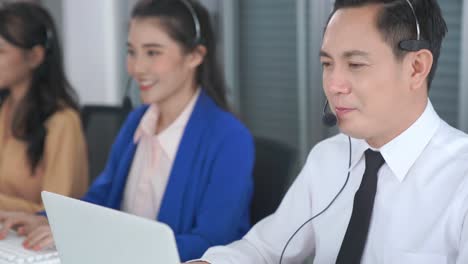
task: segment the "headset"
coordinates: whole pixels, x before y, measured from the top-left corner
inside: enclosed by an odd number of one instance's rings
[[[179,0],[186,8],[190,13],[191,14],[194,25],[195,33],[195,37],[193,41],[193,47],[202,43],[201,28],[200,21],[194,8],[191,3],[187,0]]]
[[[125,90],[124,93],[124,97],[122,103],[122,108],[125,112],[130,113],[133,108],[132,100],[131,100],[130,96],[130,92],[132,81],[132,77],[128,77]]]
[[[352,148],[351,139],[348,135],[349,152],[348,171],[346,179],[344,183],[338,192],[327,206],[321,211],[310,218],[301,225],[290,237],[285,245],[283,249],[280,257],[279,264],[281,264],[283,257],[288,245],[297,233],[306,225],[329,209],[335,201],[340,195],[346,186],[348,182],[350,177],[352,157]],[[325,106],[323,110],[322,116],[322,120],[323,124],[329,127],[335,126],[337,122],[336,116],[332,113],[326,111],[328,104],[328,100],[326,100]]]
[[[340,195],[346,186],[348,182],[350,177],[352,156],[352,148],[351,139],[348,135],[349,150],[349,154],[348,171],[346,179],[344,183],[338,192],[327,206],[323,210],[318,213],[314,215],[302,224],[290,237],[284,247],[280,256],[279,264],[281,264],[283,257],[288,245],[297,233],[306,225],[329,209]],[[422,49],[430,49],[431,45],[429,41],[421,39],[420,29],[420,25],[418,20],[416,14],[415,10],[410,0],[405,0],[410,7],[415,20],[417,36],[417,39],[408,40],[404,40],[399,43],[399,48],[405,51],[418,51]],[[337,122],[337,118],[335,114],[327,111],[329,104],[328,100],[326,99],[322,114],[322,120],[323,124],[329,127],[335,126]]]
[[[331,112],[327,112],[327,109],[329,104],[328,100],[325,100],[325,105],[323,109],[322,118],[322,123],[325,125],[329,127],[332,127],[336,125],[337,121],[337,117]]]
[[[51,30],[45,26],[46,28],[46,38],[44,44],[44,48],[47,50],[45,51],[50,51],[52,48],[53,34]]]
[[[414,8],[410,0],[406,0],[412,12],[415,22],[416,26],[417,38],[416,40],[404,40],[399,43],[400,50],[401,49],[405,51],[418,51],[422,49],[430,49],[431,45],[429,41],[421,39],[420,25]]]

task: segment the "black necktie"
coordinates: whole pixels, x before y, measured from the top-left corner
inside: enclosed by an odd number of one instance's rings
[[[356,193],[354,199],[353,209],[350,221],[337,258],[336,264],[359,264],[363,253],[367,238],[369,226],[371,218],[377,186],[377,173],[382,165],[384,164],[384,160],[380,152],[376,152],[369,149],[365,151],[365,164],[366,166],[360,187]]]

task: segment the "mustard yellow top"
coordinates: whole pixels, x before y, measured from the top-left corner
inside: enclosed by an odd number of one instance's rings
[[[44,190],[72,197],[82,197],[88,186],[88,164],[87,151],[79,114],[71,108],[65,108],[53,114],[45,123],[47,134],[45,140],[43,157],[33,175],[32,174],[26,152],[28,144],[11,136],[6,136],[5,111],[5,102],[0,109],[0,210],[9,210],[31,212],[36,212],[43,209],[40,193]]]

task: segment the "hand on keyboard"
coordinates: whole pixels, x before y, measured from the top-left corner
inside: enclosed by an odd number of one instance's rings
[[[0,264],[60,264],[60,260],[56,251],[51,249],[40,251],[38,252],[25,249],[22,245],[23,237],[18,236],[15,232],[9,230],[8,234],[4,240],[0,240]]]
[[[16,228],[20,231],[19,234],[22,235],[26,235],[28,234],[38,227],[42,225],[48,224],[47,218],[43,216],[30,213],[20,212],[4,211],[0,211],[0,224],[4,226],[0,230],[0,239],[4,238],[7,234],[9,229]]]
[[[24,247],[28,249],[39,250],[45,249],[49,248],[54,247],[54,242],[52,234],[52,232],[49,225],[43,225],[38,227],[28,234],[23,244]]]
[[[0,222],[3,226],[0,230],[0,239],[5,239],[8,234],[10,229],[16,228],[18,235],[22,236],[26,236],[23,245],[25,248],[35,250],[43,250],[41,249],[52,247],[54,244],[51,231],[46,217],[28,213],[18,212],[5,212],[1,211],[0,214]]]

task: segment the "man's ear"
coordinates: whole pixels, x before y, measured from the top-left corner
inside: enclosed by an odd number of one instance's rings
[[[418,89],[422,87],[426,87],[425,84],[428,76],[432,68],[433,64],[433,56],[430,51],[426,49],[422,49],[422,50],[415,52],[413,56],[411,56],[411,89]]]

